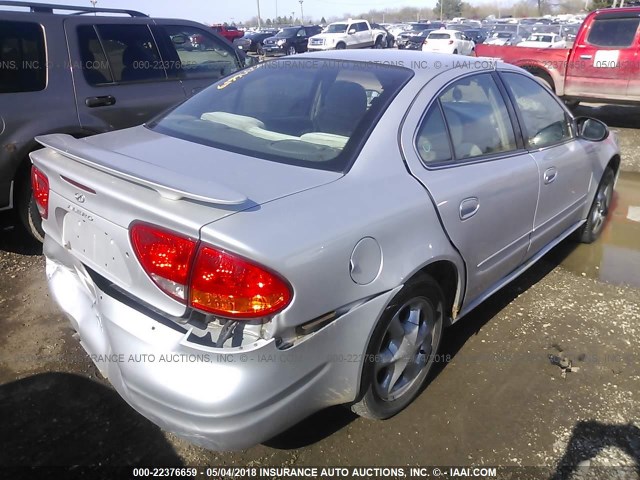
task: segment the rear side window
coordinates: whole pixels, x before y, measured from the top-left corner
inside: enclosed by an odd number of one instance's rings
[[[78,27],[78,40],[82,64],[81,66],[85,80],[91,85],[97,85],[111,83],[113,82],[113,78],[106,55],[93,25],[83,25]]]
[[[435,164],[450,161],[452,158],[449,140],[444,120],[438,103],[434,104],[425,117],[421,125],[416,138],[416,146],[418,153],[425,164]]]
[[[46,60],[44,39],[42,29],[39,24],[27,22],[20,22],[0,21],[0,93],[11,93],[37,91],[43,90],[46,85]]]
[[[163,38],[161,44],[165,46],[162,53],[165,57],[165,65],[170,74],[183,78],[211,78],[215,80],[235,72],[240,68],[238,60],[232,47],[209,32],[189,26],[169,25],[161,27],[160,31]],[[164,50],[168,50],[165,55]]]
[[[456,159],[461,160],[515,150],[516,146],[515,136],[509,115],[503,98],[498,88],[490,74],[480,74],[458,80],[448,87],[440,96],[440,101],[450,133]]]
[[[592,45],[604,47],[627,47],[632,45],[640,20],[640,18],[629,18],[609,19],[605,18],[599,19],[595,18],[586,41]]]
[[[534,148],[540,148],[560,143],[573,137],[565,112],[552,95],[534,80],[519,74],[509,73],[500,73],[515,100],[524,123],[524,133],[528,146]]]
[[[156,80],[164,79],[166,76],[157,47],[147,25],[133,25],[103,24],[96,27],[113,76],[113,81],[121,83]]]

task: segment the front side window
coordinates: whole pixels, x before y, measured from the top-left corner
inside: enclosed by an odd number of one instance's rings
[[[166,74],[156,45],[147,25],[102,24],[96,26],[102,45],[110,66],[113,81],[120,83],[125,83],[142,81],[159,80],[166,78]]]
[[[167,70],[181,78],[210,78],[218,79],[231,74],[239,69],[238,60],[232,48],[208,32],[190,26],[169,25],[161,27],[164,33],[165,45],[169,45],[168,59],[164,62]]]
[[[355,62],[307,61],[288,59],[270,61],[242,71],[213,85],[148,126],[158,132],[217,148],[267,160],[325,170],[344,171],[354,157],[359,147],[391,100],[414,73],[406,68],[372,65]]]
[[[587,38],[587,42],[593,45],[603,47],[627,47],[632,45],[634,39],[640,22],[640,18],[630,18],[606,19],[608,18],[595,19],[592,25]]]
[[[527,145],[532,148],[541,148],[562,142],[570,139],[572,135],[565,111],[558,103],[553,96],[534,80],[519,74],[502,72],[502,76],[515,101],[524,123],[524,134]]]
[[[46,61],[45,46],[42,28],[37,23],[24,22],[0,21],[0,93],[9,93],[39,91],[44,89],[46,85]]]
[[[456,160],[461,160],[515,150],[516,146],[515,136],[504,100],[495,82],[490,74],[480,74],[461,79],[449,86],[439,97],[450,133]]]

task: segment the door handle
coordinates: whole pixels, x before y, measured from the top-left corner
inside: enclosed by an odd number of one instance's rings
[[[101,96],[87,97],[85,100],[85,105],[90,108],[105,106],[110,106],[116,104],[116,98],[110,94],[105,96]]]
[[[460,204],[459,211],[459,215],[461,220],[465,220],[475,215],[479,209],[479,201],[476,197],[472,197],[463,200]]]
[[[544,172],[543,176],[544,182],[545,184],[549,184],[553,182],[556,179],[557,175],[557,170],[555,167],[551,167]]]
[[[586,55],[580,55],[580,58],[586,60],[592,59],[592,55],[588,55],[584,54]]]

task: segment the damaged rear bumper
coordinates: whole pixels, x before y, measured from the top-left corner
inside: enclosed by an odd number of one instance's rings
[[[362,365],[360,360],[365,352],[370,333],[395,290],[376,297],[348,312],[326,327],[305,337],[286,350],[279,349],[274,339],[258,339],[238,347],[214,348],[189,341],[190,327],[162,321],[111,296],[96,286],[82,264],[48,237],[45,243],[48,283],[53,296],[79,334],[82,346],[118,392],[134,409],[164,429],[199,445],[216,450],[234,450],[248,447],[268,439],[324,407],[353,401],[357,396]]]

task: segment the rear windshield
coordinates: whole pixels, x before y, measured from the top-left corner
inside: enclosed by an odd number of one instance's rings
[[[446,33],[432,33],[427,37],[430,39],[450,39],[450,34]]]
[[[282,59],[266,62],[242,71],[213,85],[147,126],[161,133],[221,149],[278,162],[319,169],[335,171],[346,171],[362,144],[390,102],[414,73],[410,70],[401,67],[371,63],[307,59]]]

